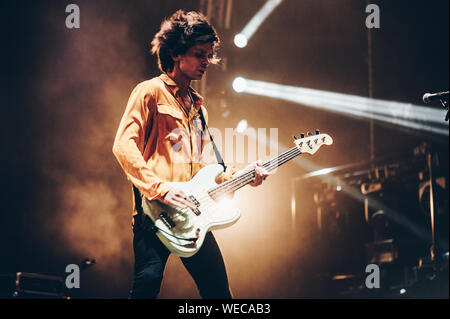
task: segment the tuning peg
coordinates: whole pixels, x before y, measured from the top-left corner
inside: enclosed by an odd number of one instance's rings
[[[312,136],[313,134],[312,133],[308,131],[307,134],[308,136]]]
[[[320,133],[320,132],[317,128],[315,131],[316,135],[319,135]]]
[[[302,133],[300,134],[301,138],[304,138],[306,136],[304,135],[306,134]]]

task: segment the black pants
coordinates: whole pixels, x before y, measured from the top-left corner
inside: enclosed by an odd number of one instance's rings
[[[130,298],[156,298],[159,292],[163,277],[164,270],[170,251],[163,245],[155,234],[146,230],[139,221],[139,218],[135,218],[135,223],[133,227],[134,237],[133,242],[135,262],[133,288],[130,294]],[[198,288],[200,294],[202,298],[215,299],[230,299],[232,298],[228,283],[228,280],[222,255],[215,239],[212,233],[208,232],[201,248],[196,254],[188,258],[181,258],[184,265],[193,278]]]

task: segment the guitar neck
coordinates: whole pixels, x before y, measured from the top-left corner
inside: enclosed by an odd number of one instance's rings
[[[254,180],[255,176],[255,167],[244,172],[221,184],[216,186],[208,191],[208,193],[213,199],[218,200],[226,197],[237,190],[250,183]],[[264,162],[262,166],[269,172],[273,171],[278,167],[287,162],[298,156],[303,153],[296,147],[293,147],[274,158],[268,161]]]

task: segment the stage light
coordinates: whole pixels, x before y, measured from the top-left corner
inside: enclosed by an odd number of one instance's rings
[[[335,168],[323,168],[325,169],[321,169],[304,175],[306,176],[303,177],[307,178],[316,176],[325,175],[330,173],[336,170]]]
[[[264,21],[283,0],[268,0],[264,5],[252,18],[247,24],[241,32],[235,36],[234,41],[235,45],[240,48],[245,47],[250,39]]]
[[[239,93],[245,93],[270,97],[301,104],[306,106],[359,118],[378,120],[379,121],[413,129],[421,130],[448,136],[449,134],[448,122],[444,122],[445,110],[438,109],[398,102],[373,99],[365,97],[311,89],[277,84],[273,83],[252,80],[239,77],[233,83],[233,88]]]
[[[240,77],[234,79],[232,86],[235,91],[239,93],[244,92],[246,88],[246,80],[244,78]]]
[[[234,38],[234,42],[236,46],[240,48],[244,48],[247,45],[248,41],[246,36],[240,33],[241,34],[237,34]]]
[[[236,128],[237,132],[242,133],[248,128],[248,122],[244,119],[242,120],[238,123],[238,124]]]

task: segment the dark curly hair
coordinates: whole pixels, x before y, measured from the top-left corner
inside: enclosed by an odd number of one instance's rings
[[[216,31],[203,14],[195,11],[186,12],[183,10],[177,10],[170,18],[166,19],[162,22],[160,30],[154,37],[151,43],[152,47],[151,52],[157,55],[159,69],[163,72],[168,72],[172,70],[174,65],[173,57],[186,53],[189,48],[197,44],[209,43],[213,43],[213,57],[209,62],[215,64],[221,60],[217,57],[217,49],[220,43],[220,40]]]

